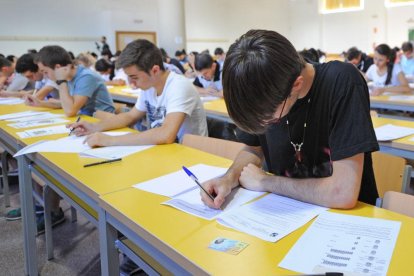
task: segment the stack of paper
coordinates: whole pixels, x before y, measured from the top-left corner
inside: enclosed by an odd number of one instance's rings
[[[0,98],[0,105],[13,105],[20,104],[24,103],[24,100],[20,98],[16,98],[10,97],[8,98]]]
[[[41,114],[47,113],[48,112],[43,112],[27,111],[23,111],[25,112],[11,113],[3,115],[0,116],[0,120],[10,120],[24,117],[28,117]]]
[[[301,237],[279,265],[280,267],[306,274],[320,274],[333,271],[337,272],[341,272],[347,275],[386,275],[398,235],[401,223],[396,221],[391,221],[379,219],[337,214],[329,212],[325,212],[318,217],[309,228]]]
[[[404,127],[394,125],[390,124],[387,124],[380,127],[375,128],[375,133],[378,141],[386,141],[398,139],[407,136],[414,134],[414,128]]]

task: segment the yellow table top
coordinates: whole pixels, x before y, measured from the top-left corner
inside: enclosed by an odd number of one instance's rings
[[[391,124],[398,126],[402,126],[407,127],[414,128],[414,121],[401,120],[395,119],[376,117],[372,117],[372,121],[374,126],[374,128],[382,126],[382,125]],[[380,144],[402,149],[410,150],[414,151],[414,141],[410,141],[410,139],[414,138],[414,135],[410,135],[402,138],[391,141],[385,142],[380,142]]]
[[[291,275],[296,273],[278,267],[278,265],[294,244],[311,223],[307,224],[276,243],[266,242],[252,236],[222,226],[215,221],[207,221],[185,213],[168,206],[160,205],[168,198],[133,188],[101,196],[99,203],[105,210],[133,231],[143,237],[160,250],[174,260],[179,261],[184,257],[196,265],[185,264],[185,269],[190,269],[192,274],[199,274],[203,271],[213,275]],[[357,207],[352,210],[333,210],[339,213],[402,221],[402,226],[388,272],[389,275],[414,275],[414,268],[411,264],[411,254],[414,241],[414,219],[362,203],[358,203]],[[218,237],[222,237],[245,242],[250,245],[236,256],[208,249],[208,244]]]
[[[225,103],[224,99],[219,99],[217,100],[209,101],[204,103],[204,108],[208,114],[209,113],[216,114],[222,116],[229,117]]]
[[[122,91],[124,89],[132,89],[128,86],[114,86],[108,89],[115,101],[119,101],[130,104],[134,104],[137,100],[139,96],[137,94],[133,94]]]
[[[394,100],[391,98],[389,97],[396,96],[413,96],[414,94],[410,93],[387,93],[387,95],[374,96],[370,96],[370,99],[371,103],[383,103],[395,105],[401,105],[410,106],[414,105],[414,101],[406,100]]]

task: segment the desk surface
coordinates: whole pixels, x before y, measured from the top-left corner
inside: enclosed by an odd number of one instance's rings
[[[114,86],[108,89],[114,101],[120,102],[128,104],[135,104],[138,98],[138,95],[136,94],[129,93],[122,91],[125,89],[132,89],[128,86]]]
[[[310,223],[275,243],[266,242],[254,237],[222,226],[214,221],[209,221],[198,218],[164,205],[159,204],[168,198],[139,190],[134,188],[101,196],[99,203],[107,212],[138,235],[142,237],[173,260],[180,261],[183,268],[192,269],[191,273],[199,274],[204,272],[214,275],[291,275],[296,273],[278,267],[278,265],[294,244],[307,228]],[[402,221],[402,225],[388,273],[390,275],[414,275],[414,268],[411,264],[411,254],[414,241],[414,219],[362,203],[358,203],[357,207],[352,210],[341,211],[335,210],[340,213]],[[218,237],[223,237],[245,242],[250,245],[236,257],[232,255],[208,249],[209,243]]]
[[[402,138],[387,142],[380,142],[380,145],[386,145],[391,147],[413,151],[414,151],[414,141],[409,141],[414,138],[414,135],[410,135]],[[407,127],[414,128],[414,121],[410,121],[394,119],[385,118],[377,117],[372,117],[372,121],[374,126],[374,128],[379,127],[383,125],[390,124]]]
[[[414,112],[414,101],[410,100],[406,100],[400,99],[394,100],[390,97],[395,96],[413,96],[413,94],[412,94],[391,93],[393,94],[382,95],[378,96],[370,96],[370,102],[371,108],[379,108],[404,111]]]

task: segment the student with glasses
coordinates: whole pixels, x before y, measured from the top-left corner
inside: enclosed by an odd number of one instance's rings
[[[206,190],[216,196],[213,202],[205,193],[201,193],[202,200],[210,207],[218,208],[222,205],[233,188],[240,186],[252,190],[269,192],[332,208],[353,208],[359,200],[373,205],[378,196],[372,167],[371,152],[379,149],[370,117],[368,89],[364,78],[353,65],[335,61],[323,64],[312,64],[305,62],[288,40],[276,32],[261,30],[251,30],[236,41],[229,49],[224,66],[223,77],[224,97],[230,117],[241,130],[238,139],[246,145],[224,176],[203,183]],[[269,174],[261,169],[264,160]]]

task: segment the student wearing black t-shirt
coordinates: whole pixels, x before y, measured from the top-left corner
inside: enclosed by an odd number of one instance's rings
[[[251,30],[234,43],[228,51],[223,73],[224,96],[229,114],[238,127],[244,130],[239,135],[239,139],[247,145],[224,176],[207,182],[203,184],[207,191],[216,195],[214,203],[205,193],[201,193],[202,199],[209,206],[219,208],[233,188],[239,185],[251,190],[265,191],[332,208],[353,208],[358,200],[373,204],[378,196],[372,167],[371,152],[379,149],[369,112],[369,97],[367,85],[363,77],[353,65],[337,62],[313,65],[305,62],[298,54],[292,44],[284,37],[274,31]],[[260,168],[264,159],[268,170],[272,175],[266,173]]]
[[[366,73],[368,69],[373,63],[373,58],[370,57],[355,47],[351,47],[347,52],[346,57],[348,62],[351,63],[357,67],[361,72]]]
[[[203,53],[195,56],[195,68],[199,75],[195,79],[193,83],[201,96],[210,96],[223,97],[223,89],[222,85],[220,65],[207,53]]]

